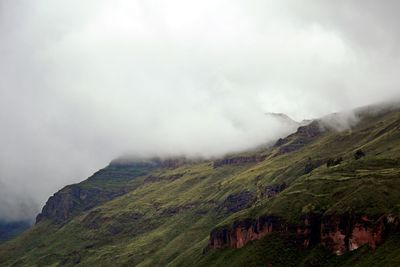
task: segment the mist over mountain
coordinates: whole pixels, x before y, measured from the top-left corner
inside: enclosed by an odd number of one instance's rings
[[[331,267],[400,266],[400,58],[400,1],[346,0],[328,1],[312,0],[200,0],[69,0],[0,0],[0,266],[128,266],[211,267]]]
[[[400,105],[392,102],[366,106],[350,111],[334,113],[315,119],[303,126],[283,114],[269,114],[269,117],[290,125],[299,126],[296,130],[278,140],[252,148],[219,156],[207,157],[126,155],[116,158],[85,180],[61,188],[50,196],[36,218],[35,224],[21,234],[28,225],[14,222],[8,223],[0,222],[0,239],[9,239],[19,233],[17,237],[0,244],[0,266],[7,266],[184,266],[230,266],[234,267],[255,266],[331,266],[380,266],[397,267],[400,263],[400,205]]]
[[[131,154],[142,157],[156,157],[179,156],[211,158],[248,149],[274,141],[296,131],[298,124],[264,115],[268,113],[282,113],[300,122],[304,119],[319,118],[325,115],[399,97],[399,54],[398,1],[388,1],[384,4],[373,1],[338,1],[322,4],[318,1],[245,1],[158,1],[59,1],[41,0],[33,2],[6,0],[0,2],[0,146],[0,220],[33,219],[49,196],[65,185],[81,181],[120,155]],[[343,118],[331,120],[340,131],[356,124],[358,118],[351,112]]]

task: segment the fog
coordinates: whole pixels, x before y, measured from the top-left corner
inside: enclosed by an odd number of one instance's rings
[[[293,130],[284,123],[265,114],[269,112],[283,112],[298,121],[399,97],[399,30],[399,1],[305,1],[217,0],[191,1],[177,0],[115,1],[95,0],[48,1],[1,0],[0,5],[0,202],[0,220],[32,219],[50,195],[65,185],[83,180],[116,157],[127,153],[139,156],[169,156],[180,155],[208,157],[245,149],[277,139]]]

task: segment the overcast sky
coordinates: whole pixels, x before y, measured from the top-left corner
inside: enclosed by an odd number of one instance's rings
[[[283,112],[297,120],[317,117],[334,112],[398,97],[400,74],[399,46],[400,28],[400,1],[337,0],[331,1],[201,0],[140,0],[135,1],[75,0],[64,1],[48,0],[0,0],[0,219],[32,218],[51,194],[65,185],[83,180],[117,156],[128,152],[144,156],[182,154],[212,156],[248,148],[286,134],[287,129],[264,115],[268,112]]]

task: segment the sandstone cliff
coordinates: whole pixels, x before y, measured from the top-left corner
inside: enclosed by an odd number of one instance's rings
[[[340,214],[323,216],[316,214],[305,215],[299,224],[292,224],[285,222],[282,218],[275,216],[262,216],[256,219],[247,219],[236,221],[231,225],[214,229],[210,234],[209,244],[206,250],[214,249],[233,248],[240,248],[246,245],[248,242],[260,239],[273,232],[285,235],[290,234],[292,242],[304,248],[320,243],[336,255],[341,255],[347,251],[351,251],[365,245],[375,248],[384,241],[387,236],[400,230],[400,222],[399,218],[389,214],[383,215],[376,219],[365,216],[352,213]]]

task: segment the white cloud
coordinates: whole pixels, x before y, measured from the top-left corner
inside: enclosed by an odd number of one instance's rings
[[[319,1],[248,1],[236,0],[204,1],[162,0],[142,1],[59,1],[41,0],[34,3],[14,0],[0,2],[0,57],[0,121],[1,125],[0,180],[8,192],[7,197],[23,203],[31,202],[43,204],[49,195],[62,186],[83,179],[118,155],[132,151],[139,155],[157,155],[185,154],[210,156],[247,148],[273,139],[286,133],[283,126],[265,117],[264,112],[283,112],[298,120],[317,117],[336,111],[386,99],[398,94],[398,20],[394,1],[385,6],[357,1],[339,1],[335,4],[321,5]],[[0,217],[18,217],[20,213],[11,211],[9,205],[0,209]]]

